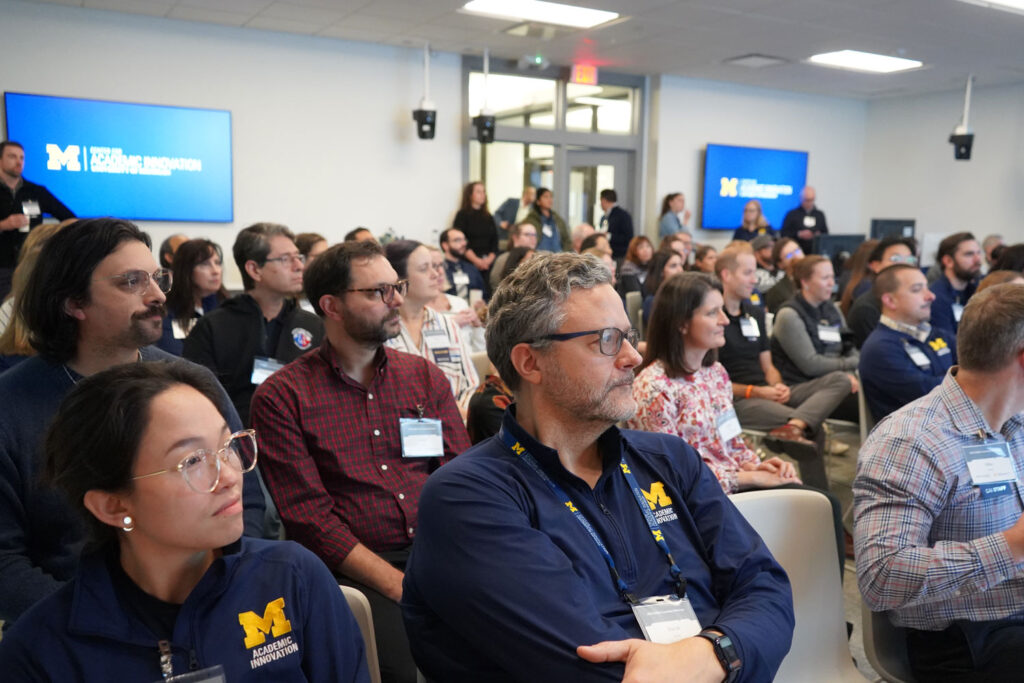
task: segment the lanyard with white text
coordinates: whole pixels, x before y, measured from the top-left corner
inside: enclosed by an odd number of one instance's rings
[[[504,427],[500,431],[503,442],[547,484],[568,510],[572,512],[578,522],[589,534],[608,565],[611,574],[622,597],[631,604],[638,604],[637,596],[629,592],[627,584],[622,580],[617,570],[613,559],[602,540],[589,521],[574,504],[564,489],[547,474],[528,450]],[[680,598],[685,597],[686,581],[672,555],[660,527],[654,517],[639,485],[623,458],[620,458],[619,467],[631,488],[655,541],[664,552],[670,565],[670,572],[677,585],[677,593]]]

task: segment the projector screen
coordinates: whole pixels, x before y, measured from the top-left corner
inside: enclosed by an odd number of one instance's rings
[[[231,117],[228,111],[102,101],[5,92],[6,137],[25,146],[25,179],[44,185],[79,217],[109,216],[139,220],[226,222],[233,221]]]
[[[780,230],[785,214],[799,204],[799,194],[806,182],[808,152],[708,144],[705,157],[701,220],[701,228],[713,230],[734,230],[741,225],[744,206],[752,199],[760,200],[765,217],[775,230]]]

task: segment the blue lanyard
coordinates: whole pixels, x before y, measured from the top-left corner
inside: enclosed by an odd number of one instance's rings
[[[507,446],[548,485],[566,508],[573,514],[577,521],[588,533],[608,565],[612,577],[623,599],[630,604],[638,604],[638,600],[618,573],[614,560],[604,543],[592,525],[572,501],[564,489],[547,474],[532,455],[509,431],[502,427],[500,431],[502,439]],[[670,572],[677,585],[677,593],[680,598],[685,597],[686,581],[672,554],[661,530],[639,485],[624,459],[620,456],[619,468],[632,490],[635,499],[649,527],[652,537],[665,554],[670,566]]]

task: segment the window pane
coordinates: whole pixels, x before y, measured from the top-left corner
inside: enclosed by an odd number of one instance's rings
[[[594,86],[569,83],[567,87],[567,129],[575,131],[615,134],[629,134],[633,132],[633,103],[636,96],[636,89],[618,86]]]
[[[497,126],[506,126],[550,129],[554,129],[554,107],[556,84],[555,80],[496,74],[489,74],[487,81],[486,104],[495,117]],[[482,72],[471,72],[469,79],[469,108],[470,116],[477,116],[485,104],[484,77]]]
[[[553,180],[553,167],[554,145],[496,142],[484,145],[472,139],[469,143],[470,161],[470,179],[484,181],[488,196],[488,208],[493,212],[508,198],[520,198],[525,185],[551,188]]]

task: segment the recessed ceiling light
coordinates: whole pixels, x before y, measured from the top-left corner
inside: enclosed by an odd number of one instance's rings
[[[778,57],[758,54],[749,54],[741,56],[727,59],[723,63],[735,66],[740,66],[750,68],[762,68],[770,66],[774,66],[786,63],[786,60]]]
[[[468,13],[488,16],[517,21],[532,21],[581,28],[590,28],[618,18],[618,13],[538,0],[472,0],[463,6],[460,11]]]
[[[1024,0],[960,0],[963,2],[989,8],[1024,14]]]
[[[825,53],[812,56],[807,60],[814,64],[836,68],[875,73],[890,73],[919,68],[924,65],[919,61],[852,50],[843,50],[835,52]]]

